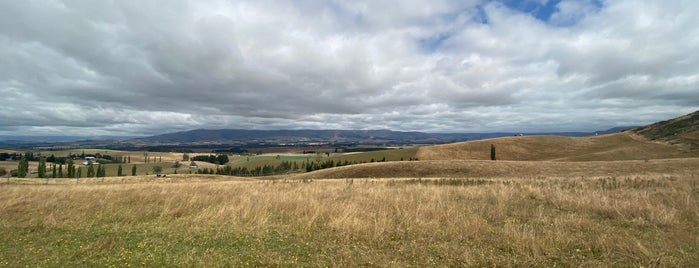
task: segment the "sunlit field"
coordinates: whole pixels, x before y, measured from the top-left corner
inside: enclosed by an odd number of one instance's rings
[[[678,174],[607,177],[551,177],[356,179],[319,180],[278,178],[272,181],[213,176],[174,175],[163,178],[148,176],[83,180],[67,179],[50,180],[48,185],[34,178],[0,185],[0,266],[170,266],[350,266],[408,267],[439,266],[572,266],[694,267],[699,265],[699,188],[695,174]]]

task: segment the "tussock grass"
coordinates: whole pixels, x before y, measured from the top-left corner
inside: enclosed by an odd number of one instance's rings
[[[663,175],[572,177],[433,178],[320,180],[283,178],[276,180],[242,180],[218,181],[216,176],[178,177],[162,180],[122,182],[119,178],[86,184],[51,184],[47,185],[5,184],[0,186],[0,266],[314,266],[378,266],[401,267],[448,266],[609,266],[693,267],[699,265],[699,184],[691,175],[670,173]]]

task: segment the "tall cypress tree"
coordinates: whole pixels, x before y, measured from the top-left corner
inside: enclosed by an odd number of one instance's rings
[[[27,154],[24,154],[20,159],[19,163],[18,164],[18,170],[17,175],[19,178],[23,178],[27,176],[28,171],[28,167]]]
[[[136,176],[136,172],[137,170],[136,165],[133,165],[132,168],[132,176]]]
[[[118,168],[117,176],[123,176],[123,174],[122,165],[119,165]]]
[[[46,162],[44,157],[40,157],[37,171],[39,179],[40,178],[45,178],[46,176]]]
[[[69,159],[68,161],[67,159],[67,176],[68,178],[72,178],[76,176],[75,167],[73,164],[73,161]]]
[[[93,177],[95,176],[95,172],[94,165],[89,165],[87,172],[87,176],[85,177]]]
[[[494,145],[492,143],[491,145],[491,160],[496,160],[496,150]]]

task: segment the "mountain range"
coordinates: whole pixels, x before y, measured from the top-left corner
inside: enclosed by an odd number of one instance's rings
[[[297,144],[321,143],[340,144],[437,144],[498,137],[521,135],[526,134],[501,132],[491,133],[441,133],[407,132],[387,130],[256,130],[234,129],[199,129],[188,131],[171,133],[141,138],[137,138],[123,141],[122,143],[159,145],[157,144],[229,144],[252,143]],[[554,133],[527,133],[527,135],[587,136],[595,134],[595,132],[558,132]],[[600,134],[616,132],[631,128],[614,128],[609,130],[596,132]]]

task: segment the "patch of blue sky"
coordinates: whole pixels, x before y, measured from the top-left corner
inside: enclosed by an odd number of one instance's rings
[[[469,19],[467,23],[485,24],[489,24],[489,19],[487,14],[485,10],[482,5],[477,5],[477,6],[456,12],[442,15],[446,21],[453,21],[458,19],[462,15],[466,15]],[[418,40],[419,44],[423,51],[431,53],[432,52],[438,51],[444,42],[451,38],[454,33],[452,32],[441,32],[422,39]]]
[[[442,45],[444,41],[445,41],[451,37],[451,33],[441,33],[429,37],[429,38],[420,39],[419,42],[421,48],[426,52],[434,52],[438,50]]]
[[[456,19],[459,14],[468,13],[470,17],[470,22],[480,24],[489,24],[490,20],[485,7],[487,4],[495,2],[503,5],[510,9],[530,15],[538,20],[557,27],[565,27],[573,25],[584,16],[574,17],[562,23],[559,21],[551,21],[552,17],[555,13],[560,11],[559,4],[563,1],[580,1],[586,4],[591,4],[598,10],[602,8],[602,0],[483,0],[480,4],[463,11],[448,14],[444,14],[447,20]],[[431,53],[439,50],[443,43],[450,38],[453,33],[449,32],[444,32],[440,33],[435,33],[434,35],[418,40],[420,47],[426,52]]]
[[[553,14],[559,11],[558,6],[563,0],[488,0],[483,2],[486,3],[494,1],[502,4],[513,10],[528,14],[543,22],[549,23]],[[572,0],[575,1],[579,1],[591,4],[597,9],[601,9],[603,4],[601,0]],[[575,24],[576,21],[573,21],[568,24]],[[569,25],[557,25],[560,26],[571,26]]]

